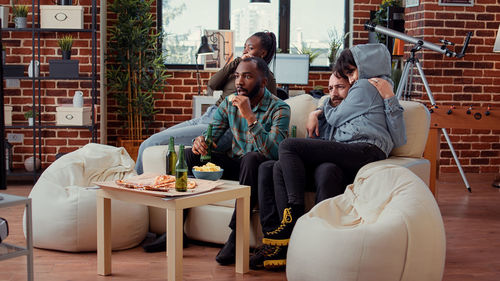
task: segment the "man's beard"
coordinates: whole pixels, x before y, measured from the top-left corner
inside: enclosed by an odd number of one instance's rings
[[[246,96],[251,100],[259,93],[260,89],[260,81],[258,81],[254,87],[249,92],[247,89],[243,88],[240,88],[246,91]]]

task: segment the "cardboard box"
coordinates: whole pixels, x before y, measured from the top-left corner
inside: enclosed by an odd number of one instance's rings
[[[76,107],[64,106],[60,106],[56,108],[56,125],[60,126],[64,125],[85,126],[89,126],[92,124],[91,119],[91,107]]]
[[[77,60],[64,60],[60,59],[62,60],[49,60],[49,77],[58,78],[78,78],[79,74],[79,61]]]
[[[6,106],[8,105],[4,106],[4,125],[9,126],[13,125],[12,124],[12,110],[13,110],[12,106]]]
[[[40,5],[40,22],[41,28],[76,29],[83,29],[83,6],[61,5]]]

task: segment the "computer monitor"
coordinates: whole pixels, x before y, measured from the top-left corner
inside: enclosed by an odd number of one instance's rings
[[[309,72],[309,55],[305,54],[293,54],[277,53],[276,58],[272,60],[270,65],[270,69],[274,74],[275,79],[277,84],[281,84],[290,85],[288,84],[306,85],[308,84]]]

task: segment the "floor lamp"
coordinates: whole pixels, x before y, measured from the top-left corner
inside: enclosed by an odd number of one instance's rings
[[[201,93],[201,85],[199,69],[198,62],[198,56],[200,55],[204,56],[207,55],[215,53],[214,52],[212,48],[208,43],[208,39],[207,36],[202,36],[201,39],[201,43],[199,48],[195,56],[196,61],[195,61],[197,76],[198,95],[202,94]]]

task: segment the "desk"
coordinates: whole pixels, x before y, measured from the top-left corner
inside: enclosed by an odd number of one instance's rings
[[[158,197],[141,193],[133,193],[129,191],[109,188],[100,183],[101,189],[97,191],[97,237],[98,241],[97,250],[97,274],[102,275],[111,275],[111,199],[114,199],[166,209],[167,239],[167,261],[168,281],[182,280],[183,274],[182,264],[183,254],[183,209],[209,204],[232,199],[236,199],[236,264],[235,269],[237,273],[246,273],[249,269],[249,239],[250,217],[250,186],[240,186],[237,182],[225,181],[222,185],[211,191],[199,194],[176,197]]]
[[[446,128],[455,129],[453,128],[469,129],[500,130],[500,113],[497,108],[490,110],[490,114],[486,116],[487,107],[474,107],[470,110],[470,114],[466,114],[470,107],[466,106],[457,106],[453,108],[451,114],[447,114],[451,106],[440,105],[439,108],[432,108],[431,121],[429,135],[424,153],[424,158],[428,159],[431,165],[430,178],[430,189],[435,196],[437,195],[437,191],[435,183],[439,175],[439,164],[441,133],[441,128]]]
[[[27,257],[27,279],[30,281],[34,280],[33,265],[33,249],[32,226],[32,219],[31,198],[24,197],[0,193],[0,197],[4,198],[0,202],[0,208],[4,208],[12,206],[21,204],[25,204],[26,208],[26,248],[6,243],[5,242],[0,244],[0,261],[24,255],[28,256]]]

